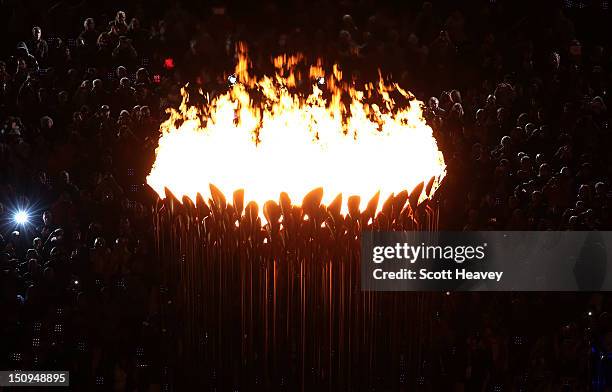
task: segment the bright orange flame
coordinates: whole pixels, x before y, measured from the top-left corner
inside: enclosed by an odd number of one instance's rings
[[[361,196],[361,209],[380,190],[380,201],[386,200],[391,194],[414,189],[419,183],[434,180],[431,195],[445,175],[445,163],[432,132],[422,116],[421,103],[397,85],[387,86],[381,79],[376,87],[369,85],[363,92],[342,81],[341,71],[335,66],[332,75],[325,78],[326,89],[330,92],[328,98],[315,82],[325,76],[320,62],[310,68],[308,76],[314,83],[311,95],[303,96],[289,91],[302,76],[295,68],[304,58],[280,56],[273,60],[277,71],[275,77],[254,78],[248,75],[249,64],[245,46],[240,46],[235,74],[238,80],[226,93],[211,100],[202,108],[187,106],[185,90],[183,103],[178,110],[168,110],[170,118],[161,125],[162,134],[156,153],[156,160],[147,179],[148,184],[163,198],[165,186],[179,199],[186,195],[195,201],[197,193],[210,198],[209,184],[213,184],[226,196],[239,189],[244,189],[245,204],[253,200],[261,207],[268,200],[278,201],[281,192],[287,192],[293,203],[300,203],[308,192],[321,186],[324,190],[323,204],[328,204],[339,194],[343,195],[343,212],[347,212],[346,201],[350,195]],[[390,94],[398,94],[411,103],[399,108]],[[375,90],[382,101],[382,105],[368,103]],[[258,91],[263,97],[254,103],[252,91]],[[421,201],[427,197],[424,190],[420,197]]]

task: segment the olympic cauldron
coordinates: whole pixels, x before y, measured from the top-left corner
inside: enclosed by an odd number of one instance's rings
[[[241,46],[234,77],[237,81],[226,94],[208,101],[204,107],[189,106],[186,99],[178,111],[171,110],[162,130],[155,163],[146,182],[160,195],[154,210],[154,231],[163,279],[176,303],[175,354],[185,383],[210,388],[239,390],[388,389],[407,387],[423,373],[423,350],[431,341],[431,314],[437,296],[425,293],[386,293],[361,291],[359,261],[361,231],[437,230],[439,215],[434,193],[445,175],[445,164],[431,130],[422,118],[420,102],[396,85],[389,87],[382,80],[362,93],[343,81],[338,66],[327,77],[319,63],[302,73],[297,69],[301,56],[275,58],[276,77],[256,79],[248,75],[249,64],[245,48]],[[311,95],[303,96],[291,91],[303,78],[315,81]],[[367,103],[377,94],[379,104]]]

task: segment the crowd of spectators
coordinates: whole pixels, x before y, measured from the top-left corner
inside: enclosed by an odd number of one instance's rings
[[[368,81],[381,69],[426,102],[424,111],[448,163],[448,174],[438,196],[442,218],[441,228],[473,230],[491,229],[576,230],[608,229],[611,220],[609,94],[612,77],[610,43],[601,20],[588,17],[594,26],[577,25],[565,9],[550,1],[524,10],[511,1],[425,2],[413,5],[382,4],[374,0],[264,2],[197,5],[175,1],[134,2],[125,8],[86,0],[79,3],[63,2],[48,5],[17,2],[1,2],[3,23],[13,32],[0,57],[0,180],[2,335],[0,368],[71,369],[73,381],[89,389],[146,390],[171,383],[172,368],[164,351],[170,338],[160,303],[172,305],[160,283],[153,254],[150,209],[153,198],[144,184],[166,108],[180,103],[180,88],[187,82],[212,94],[225,88],[224,72],[234,67],[234,42],[247,41],[255,69],[265,73],[272,54],[297,52],[338,62],[353,81]],[[450,359],[449,350],[461,350],[462,367],[432,368],[431,383],[446,379],[432,375],[442,373],[468,390],[588,390],[587,382],[599,375],[606,364],[594,354],[612,351],[608,297],[526,295],[457,296],[455,305],[446,307],[440,320],[441,346],[431,349],[431,354]],[[472,315],[466,324],[458,308],[481,302],[489,311]],[[23,210],[29,214],[29,223],[16,224],[13,214]],[[579,11],[608,14],[602,3]],[[542,326],[533,324],[532,313],[543,319]]]

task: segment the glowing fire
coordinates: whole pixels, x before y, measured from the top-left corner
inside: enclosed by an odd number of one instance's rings
[[[198,192],[206,199],[211,197],[209,184],[213,184],[226,196],[239,189],[244,189],[244,202],[255,201],[260,207],[268,200],[278,201],[281,192],[286,192],[294,204],[299,204],[307,193],[321,186],[324,190],[323,203],[327,205],[340,193],[343,197],[342,211],[347,212],[346,201],[349,196],[360,195],[362,208],[379,191],[382,202],[392,194],[405,190],[410,191],[422,182],[426,184],[433,179],[430,195],[435,191],[445,174],[445,163],[431,130],[422,117],[421,102],[395,84],[387,86],[381,78],[376,86],[369,84],[360,92],[350,83],[342,81],[342,72],[335,65],[332,75],[325,75],[320,62],[310,68],[307,76],[297,68],[304,59],[300,56],[274,58],[276,76],[259,78],[248,75],[249,62],[244,45],[239,47],[238,63],[235,72],[236,83],[229,87],[227,92],[212,99],[203,107],[188,106],[186,92],[179,110],[169,110],[170,118],[161,125],[162,134],[156,153],[156,160],[147,179],[148,184],[163,198],[165,186],[179,199],[186,195],[194,201]],[[313,86],[308,96],[295,91],[296,84],[302,77],[311,79]],[[420,201],[428,197],[424,188]],[[397,100],[406,101],[403,105],[395,104]]]

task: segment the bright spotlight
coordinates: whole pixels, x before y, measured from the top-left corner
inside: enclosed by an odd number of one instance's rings
[[[324,77],[320,77],[317,79],[317,83],[320,85],[324,85],[325,83],[325,79]]]
[[[228,78],[229,83],[232,85],[234,85],[237,81],[237,77],[234,75],[230,75]]]
[[[27,212],[25,211],[19,211],[14,214],[14,219],[17,224],[24,225],[28,223],[29,221],[29,216]]]

